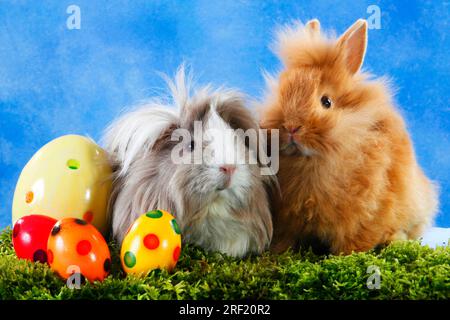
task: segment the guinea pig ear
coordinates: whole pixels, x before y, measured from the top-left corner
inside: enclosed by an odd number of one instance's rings
[[[307,22],[305,27],[313,34],[319,34],[320,32],[320,23],[318,19],[313,19]]]
[[[359,19],[338,39],[338,44],[342,49],[345,56],[345,60],[346,66],[350,74],[354,74],[359,71],[363,63],[367,45],[367,22],[363,19]]]
[[[231,128],[236,129],[243,129],[244,131],[248,129],[258,130],[258,125],[255,119],[250,111],[245,107],[245,103],[243,98],[241,94],[237,92],[226,92],[221,94],[220,94],[216,107],[216,111],[223,120],[229,124]]]
[[[259,134],[260,127],[254,115],[245,105],[243,97],[238,93],[227,93],[221,97],[226,97],[221,102],[217,103],[216,110],[219,116],[235,130],[242,129],[244,132],[250,129],[253,130],[257,134],[258,140],[257,144],[250,143],[245,141],[246,147],[256,155],[258,163],[259,165],[267,164],[267,155],[261,154],[260,150],[267,150],[262,146],[266,143]],[[266,171],[271,169],[266,167]]]

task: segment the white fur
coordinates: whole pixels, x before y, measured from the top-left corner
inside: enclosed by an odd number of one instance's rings
[[[166,128],[177,119],[176,112],[162,107],[155,103],[149,103],[121,118],[112,125],[108,127],[105,136],[106,137],[103,142],[109,150],[116,150],[117,161],[121,163],[120,175],[126,174],[131,163],[142,150],[149,151],[162,132]]]

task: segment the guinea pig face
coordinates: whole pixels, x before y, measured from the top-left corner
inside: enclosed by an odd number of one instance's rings
[[[235,135],[235,131],[215,112],[210,112],[203,131],[203,141],[196,143],[202,146],[202,155],[204,165],[199,167],[207,171],[211,178],[211,183],[216,184],[216,190],[221,191],[228,189],[234,189],[242,187],[248,187],[250,178],[249,166],[246,162],[247,149],[243,142]]]
[[[237,135],[235,130],[211,107],[207,106],[207,110],[203,113],[201,118],[196,119],[194,123],[189,124],[190,139],[183,139],[181,152],[183,164],[177,166],[172,181],[188,203],[192,210],[196,210],[205,205],[220,198],[231,197],[238,201],[244,201],[246,195],[252,187],[258,181],[259,169],[256,159],[246,146],[243,139]]]

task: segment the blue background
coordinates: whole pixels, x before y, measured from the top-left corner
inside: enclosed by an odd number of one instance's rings
[[[242,1],[217,1],[209,0],[187,1],[56,1],[0,1],[0,228],[11,223],[11,206],[15,184],[24,165],[39,148],[52,139],[70,133],[83,134],[98,139],[103,129],[124,107],[132,105],[160,91],[164,83],[155,71],[165,72],[172,75],[181,62],[185,61],[192,66],[198,82],[235,87],[254,97],[261,97],[264,85],[261,70],[277,71],[281,65],[268,47],[275,26],[297,19],[306,20],[317,16],[325,29],[333,28],[340,34],[358,18],[368,18],[367,7],[372,4],[380,5],[382,14],[380,30],[370,30],[368,50],[364,67],[375,74],[391,76],[398,89],[397,100],[409,126],[420,162],[429,176],[441,184],[441,212],[436,221],[437,226],[450,227],[450,108],[449,104],[450,46],[449,32],[450,2],[430,1]],[[67,8],[71,3],[81,7],[81,30],[68,30],[66,26]]]

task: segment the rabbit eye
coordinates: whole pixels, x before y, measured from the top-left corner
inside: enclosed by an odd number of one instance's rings
[[[331,107],[332,103],[331,99],[327,96],[326,97],[325,95],[321,97],[321,103],[323,107],[327,109]]]

